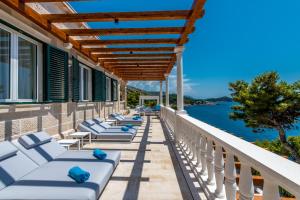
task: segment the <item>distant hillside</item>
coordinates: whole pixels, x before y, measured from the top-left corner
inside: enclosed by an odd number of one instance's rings
[[[209,98],[205,99],[206,101],[213,102],[232,102],[233,101],[232,98],[225,96],[221,97],[215,98]]]
[[[155,91],[147,91],[130,86],[128,86],[127,89],[128,106],[133,108],[137,106],[139,103],[139,97],[140,95],[159,96],[159,92]],[[231,102],[232,100],[231,98],[226,96],[217,98],[199,99],[194,98],[189,96],[184,96],[184,101],[185,105],[192,105],[211,104],[217,102],[223,101],[224,102]],[[177,96],[176,94],[170,94],[169,96],[169,100],[170,104],[173,108],[176,108]],[[145,104],[149,104],[149,106],[154,105],[155,105],[155,102],[153,101],[149,101]],[[163,94],[164,96],[164,102],[165,100],[165,94]]]

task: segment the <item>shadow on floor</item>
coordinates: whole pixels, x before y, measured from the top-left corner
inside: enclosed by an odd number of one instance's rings
[[[123,197],[124,200],[137,200],[138,198],[140,183],[142,180],[141,176],[142,176],[143,167],[145,158],[145,153],[147,150],[148,137],[150,125],[150,118],[148,115],[147,119],[146,124],[142,138],[140,142],[139,148],[136,157],[132,171],[130,175],[125,193]]]
[[[184,200],[185,199],[192,199],[199,200],[201,199],[199,195],[199,193],[203,193],[202,189],[200,187],[196,187],[194,183],[198,182],[197,181],[196,177],[191,177],[190,174],[193,174],[192,170],[190,170],[188,165],[186,161],[182,159],[181,152],[178,152],[173,141],[171,139],[169,133],[169,131],[162,120],[160,120],[161,122],[162,127],[167,143],[173,164],[176,175],[181,191]]]

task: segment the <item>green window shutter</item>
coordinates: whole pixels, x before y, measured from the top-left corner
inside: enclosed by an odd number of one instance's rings
[[[102,102],[106,101],[106,78],[105,73],[102,72],[101,77],[101,101],[104,101]]]
[[[97,70],[93,69],[92,74],[92,81],[93,85],[92,83],[93,93],[93,101],[99,102],[103,99],[101,97],[102,93],[101,91],[101,87],[102,81],[101,83],[102,76],[102,72],[101,72]]]
[[[64,102],[68,101],[68,53],[59,49],[56,48],[49,45],[44,46],[45,52],[45,65],[44,76],[45,74],[44,81],[45,79],[44,86],[44,98],[46,101],[59,102]]]
[[[73,100],[74,102],[78,102],[80,98],[80,69],[79,62],[76,58],[72,57],[73,73]]]
[[[93,72],[93,76],[92,80],[93,84],[93,101],[99,102],[107,100],[106,99],[106,85],[105,78],[106,78],[103,72],[99,71],[94,69]]]

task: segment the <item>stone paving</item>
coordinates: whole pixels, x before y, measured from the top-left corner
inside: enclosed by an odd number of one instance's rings
[[[158,117],[153,116],[145,117],[145,123],[141,126],[137,135],[132,143],[115,143],[95,142],[84,147],[87,149],[97,148],[106,149],[121,150],[121,161],[110,180],[100,198],[102,200],[116,200],[123,199],[127,200],[146,199],[165,200],[194,199],[178,162],[174,153],[170,142],[167,138],[166,132],[163,128]]]

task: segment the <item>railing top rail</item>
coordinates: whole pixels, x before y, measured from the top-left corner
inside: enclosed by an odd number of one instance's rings
[[[186,115],[177,115],[180,117],[190,123],[195,127],[200,129],[202,134],[211,139],[218,145],[220,145],[233,154],[239,158],[243,164],[248,164],[252,167],[259,171],[263,176],[275,181],[284,188],[295,195],[300,197],[300,165],[275,154],[228,133],[210,125],[200,121],[190,116]]]

